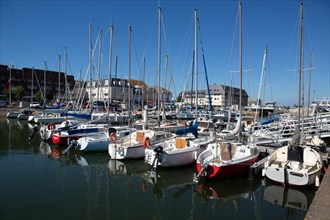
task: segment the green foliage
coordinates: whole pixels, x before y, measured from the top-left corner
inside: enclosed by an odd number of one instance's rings
[[[176,100],[178,102],[179,102],[183,101],[182,97],[182,93],[180,93]]]
[[[15,95],[15,99],[21,101],[23,97],[24,93],[24,87],[22,86],[17,86],[15,90],[13,91],[12,91]]]
[[[43,100],[43,95],[41,91],[42,90],[38,90],[35,96],[38,102],[41,102],[39,101]]]

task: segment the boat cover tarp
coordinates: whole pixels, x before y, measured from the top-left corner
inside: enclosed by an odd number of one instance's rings
[[[94,133],[98,132],[98,128],[85,128],[83,129],[75,129],[69,130],[67,131],[69,135],[79,134]]]
[[[184,128],[176,130],[175,134],[176,133],[178,135],[182,135],[190,133],[192,133],[197,139],[198,135],[198,123],[196,119],[194,123],[192,126],[191,126],[187,128]]]
[[[260,124],[262,125],[266,125],[271,123],[274,122],[274,119],[271,119],[264,121]]]
[[[62,111],[61,116],[71,116],[77,118],[79,118],[89,120],[91,119],[91,114],[75,113],[63,112]]]

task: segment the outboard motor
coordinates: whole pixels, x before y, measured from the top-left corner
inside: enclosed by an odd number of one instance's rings
[[[160,162],[162,162],[161,155],[163,151],[163,147],[161,146],[159,146],[155,148],[154,151],[156,154],[153,161],[152,166],[153,170],[156,170],[157,168],[158,162],[162,163]]]
[[[68,143],[70,143],[68,147],[64,150],[62,152],[63,155],[67,153],[72,147],[76,147],[77,145],[77,141],[75,140],[73,140]]]
[[[209,161],[205,160],[201,163],[201,169],[197,176],[195,177],[193,181],[194,183],[198,183],[200,176],[202,175],[206,177],[209,175]]]

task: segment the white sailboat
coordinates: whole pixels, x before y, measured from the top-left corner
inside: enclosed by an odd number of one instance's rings
[[[145,148],[149,146],[152,143],[157,143],[163,141],[168,138],[172,136],[173,134],[169,132],[149,130],[145,128],[142,130],[138,130],[129,134],[129,135],[120,140],[109,144],[108,147],[108,152],[112,160],[113,159],[132,159],[143,158],[145,155]],[[128,81],[130,82],[130,73],[131,75],[130,67],[131,69],[130,62],[130,57],[131,53],[130,49],[131,33],[131,26],[129,26],[128,34],[129,36],[129,58],[128,56],[129,62],[128,69],[129,69],[128,73],[129,77]],[[128,97],[128,106],[129,110],[128,112],[130,118],[130,105],[131,107],[130,98],[130,90],[129,88]]]
[[[100,132],[95,135],[87,136],[82,137],[77,140],[77,143],[75,147],[76,150],[85,151],[107,151],[110,143],[113,143],[127,136],[132,132],[136,130],[136,129],[125,126],[125,127],[110,127],[108,132],[107,129]]]
[[[180,166],[195,163],[198,155],[207,145],[215,140],[213,135],[202,137],[198,137],[198,130],[197,114],[196,116],[194,124],[190,127],[180,130],[183,132],[176,132],[177,136],[171,138],[158,144],[154,144],[149,147],[145,150],[145,162],[152,166],[155,170],[158,166],[165,167]],[[198,20],[197,11],[196,8],[194,13],[195,17],[195,61],[196,87],[196,111],[197,113],[198,101],[198,64],[197,59],[198,55],[197,44],[197,40]]]
[[[251,165],[259,159],[260,149],[253,143],[243,144],[241,140],[237,141],[229,141],[224,139],[220,139],[215,142],[208,145],[206,150],[203,151],[198,157],[196,163],[198,174],[194,181],[198,183],[198,178],[201,176],[212,179],[214,178],[238,175],[242,175],[247,174]],[[239,133],[239,139],[241,139],[242,130],[242,126],[241,121],[243,119],[242,114],[242,4],[240,0],[239,4],[240,24],[240,93],[239,110],[240,112],[238,121],[236,127],[232,133],[225,134],[223,138],[232,136],[236,133]]]
[[[265,163],[262,175],[267,177],[267,178],[285,185],[295,185],[299,186],[310,185],[315,184],[318,188],[319,184],[319,180],[323,163],[320,154],[315,150],[311,147],[305,144],[301,143],[300,132],[301,134],[300,123],[301,89],[301,82],[303,66],[303,60],[302,56],[303,46],[302,42],[303,42],[302,24],[303,18],[303,5],[301,1],[300,6],[300,56],[299,79],[298,121],[295,131],[291,141],[285,146],[278,149],[272,154],[269,156],[269,160]]]
[[[269,156],[269,160],[265,164],[265,166],[263,170],[262,175],[274,181],[284,184],[301,186],[306,185],[310,185],[314,184],[319,187],[319,180],[323,163],[320,154],[311,147],[306,145],[296,145],[299,141],[299,136],[297,138],[295,137],[292,142],[286,146],[277,149],[274,153]],[[299,130],[297,128],[298,134],[299,134]]]

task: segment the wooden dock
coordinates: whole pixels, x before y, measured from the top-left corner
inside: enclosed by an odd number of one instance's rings
[[[320,186],[318,190],[317,190],[314,198],[304,219],[305,220],[323,220],[330,219],[330,173],[329,168],[328,168],[324,176]]]

